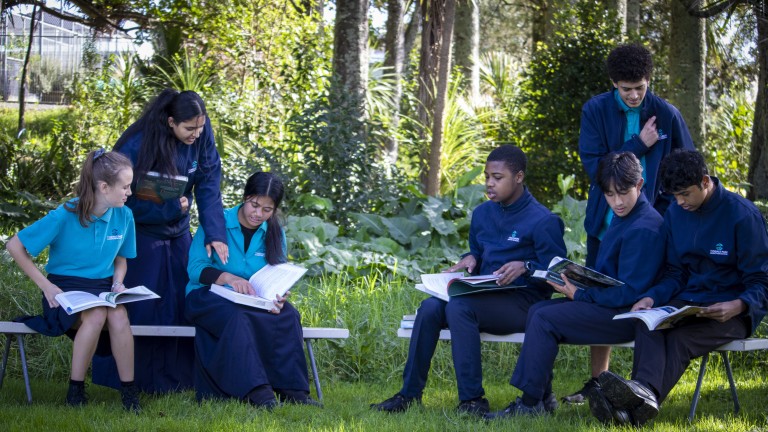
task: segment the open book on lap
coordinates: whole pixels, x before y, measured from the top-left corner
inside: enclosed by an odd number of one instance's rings
[[[679,309],[672,306],[664,306],[660,307],[629,312],[614,316],[613,320],[622,319],[634,318],[642,320],[650,330],[656,330],[665,329],[673,327],[681,320],[687,317],[695,316],[698,313],[706,309],[705,307],[695,306],[685,306]]]
[[[497,282],[500,277],[495,275],[465,276],[462,272],[426,274],[421,275],[422,284],[417,284],[415,288],[447,302],[452,297],[490,291],[504,290],[518,288],[522,288],[525,286],[509,285],[499,286]]]
[[[97,296],[88,292],[78,291],[69,291],[60,293],[55,296],[56,301],[60,304],[69,315],[88,309],[95,307],[109,307],[113,308],[120,304],[129,303],[144,300],[160,298],[160,296],[143,286],[137,286],[118,293],[114,292],[102,292]]]
[[[273,301],[277,299],[277,295],[284,296],[295,283],[306,273],[307,269],[290,263],[284,263],[276,265],[267,265],[255,273],[248,279],[256,295],[251,295],[238,293],[232,290],[231,287],[212,284],[210,291],[233,302],[244,305],[263,309],[270,310],[274,307]]]
[[[560,285],[565,285],[560,275],[564,273],[571,283],[577,287],[582,289],[593,288],[605,288],[623,285],[622,282],[595,270],[576,263],[565,258],[559,257],[555,257],[550,262],[547,270],[536,270],[531,277],[539,279],[548,280]]]

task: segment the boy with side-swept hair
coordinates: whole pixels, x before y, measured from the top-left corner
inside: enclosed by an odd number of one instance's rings
[[[609,153],[600,161],[597,178],[606,199],[616,215],[604,238],[595,269],[624,283],[618,287],[577,289],[563,274],[564,286],[549,282],[553,288],[564,294],[567,298],[540,302],[529,309],[526,326],[526,337],[510,384],[523,391],[522,397],[511,403],[505,410],[490,414],[487,418],[494,418],[524,415],[540,415],[545,413],[543,397],[552,391],[553,368],[560,344],[621,343],[631,341],[634,336],[634,324],[612,320],[616,314],[627,311],[637,298],[655,282],[662,270],[664,243],[661,230],[662,218],[650,205],[642,192],[642,168],[637,158],[630,152]]]
[[[636,321],[634,360],[632,380],[627,380],[609,371],[600,374],[596,403],[603,407],[593,412],[603,422],[624,419],[640,426],[658,415],[658,403],[664,400],[685,371],[691,360],[710,352],[725,343],[751,335],[768,311],[768,237],[764,218],[754,204],[739,195],[725,189],[716,178],[709,176],[703,157],[696,151],[673,152],[661,164],[661,178],[664,190],[673,194],[676,201],[668,208],[664,218],[664,229],[667,239],[666,268],[662,279],[638,299],[631,310],[638,310],[667,305],[678,307],[689,305],[704,306],[705,310],[696,316],[684,319],[671,329],[649,330],[641,320]],[[614,413],[627,413],[618,417]]]

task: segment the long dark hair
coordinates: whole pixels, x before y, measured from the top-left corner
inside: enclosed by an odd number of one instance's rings
[[[270,265],[274,265],[288,261],[282,246],[283,234],[279,217],[279,207],[284,195],[284,187],[282,181],[274,174],[267,172],[256,172],[249,177],[244,188],[243,203],[250,197],[257,196],[263,196],[271,198],[275,205],[273,213],[267,221],[267,231],[265,239],[265,258]]]
[[[179,92],[173,89],[165,89],[148,105],[140,118],[125,131],[114,146],[114,150],[119,150],[129,138],[138,133],[142,133],[142,140],[137,159],[136,170],[139,175],[152,170],[171,175],[177,175],[176,161],[177,147],[176,143],[177,139],[168,122],[168,118],[173,117],[175,123],[184,122],[207,114],[204,102],[198,94],[193,91],[185,91]]]
[[[81,169],[79,180],[75,189],[75,194],[79,198],[75,205],[68,203],[63,207],[69,211],[77,214],[81,226],[86,227],[93,221],[92,213],[96,203],[96,191],[101,181],[110,186],[115,186],[120,172],[125,169],[132,170],[132,162],[125,156],[116,152],[105,152],[103,148],[89,153]]]

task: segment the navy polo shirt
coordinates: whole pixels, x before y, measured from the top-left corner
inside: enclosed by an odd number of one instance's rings
[[[19,232],[17,237],[32,256],[38,256],[46,247],[50,246],[48,262],[45,269],[50,274],[97,279],[111,277],[114,272],[114,261],[117,256],[133,259],[136,255],[136,243],[134,222],[132,212],[128,207],[110,208],[100,217],[96,217],[86,228],[80,224],[77,214],[67,210],[63,206],[74,206],[78,199],[74,199],[58,207],[39,220]]]

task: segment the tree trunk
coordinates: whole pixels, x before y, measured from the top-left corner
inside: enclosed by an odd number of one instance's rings
[[[545,42],[547,33],[548,7],[547,0],[532,0],[531,4],[532,8],[531,39],[532,44],[531,49],[532,54],[536,53],[538,42]]]
[[[385,142],[385,159],[393,164],[397,161],[398,149],[398,141],[396,135],[399,123],[399,110],[402,93],[402,88],[401,77],[403,68],[404,54],[404,0],[388,0],[388,12],[386,26],[385,53],[384,66],[389,67],[393,75],[394,85],[393,103],[394,107],[390,121],[388,137]]]
[[[640,0],[626,0],[626,33],[630,41],[638,41],[639,37],[641,10]]]
[[[410,66],[410,55],[413,49],[416,40],[419,34],[419,30],[421,26],[422,15],[421,14],[422,9],[418,1],[415,1],[416,4],[409,23],[406,29],[404,37],[404,60],[403,58],[404,69]]]
[[[333,66],[331,96],[332,100],[343,102],[357,118],[363,118],[365,114],[365,94],[367,87],[368,65],[368,0],[336,0],[336,14],[334,30]]]
[[[447,98],[448,82],[451,64],[451,44],[455,14],[455,0],[430,0],[429,10],[423,11],[426,20],[423,32],[427,33],[427,25],[429,25],[430,35],[428,49],[422,48],[422,52],[429,50],[432,57],[430,61],[432,78],[424,82],[429,84],[430,93],[435,90],[434,97],[430,97],[432,117],[432,137],[428,151],[425,190],[427,195],[435,196],[439,193],[440,185],[441,152],[442,142],[444,112]],[[426,41],[423,37],[422,42],[424,47]]]
[[[456,65],[459,67],[469,86],[472,101],[479,96],[480,90],[480,73],[478,60],[480,53],[479,47],[480,33],[480,17],[479,8],[475,0],[456,0],[456,7],[454,43],[454,56]]]
[[[759,72],[757,98],[755,107],[748,178],[752,186],[748,193],[748,198],[754,200],[768,200],[768,73],[768,0],[762,0],[754,2],[754,12],[757,19],[757,30],[758,66]]]
[[[688,14],[686,6],[679,1],[672,1],[671,24],[671,39],[669,57],[670,100],[678,107],[689,129],[695,145],[700,147],[704,144],[705,132],[704,120],[706,111],[705,100],[705,62],[706,54],[705,27],[706,23],[704,19],[694,17]]]
[[[616,18],[619,22],[621,35],[627,35],[627,16],[628,0],[608,0],[606,6],[611,10],[616,10]]]
[[[17,135],[20,136],[25,127],[25,107],[26,85],[28,68],[31,52],[36,24],[37,4],[35,4],[32,11],[30,23],[30,29],[28,41],[28,45],[22,68],[19,89],[19,113]]]

